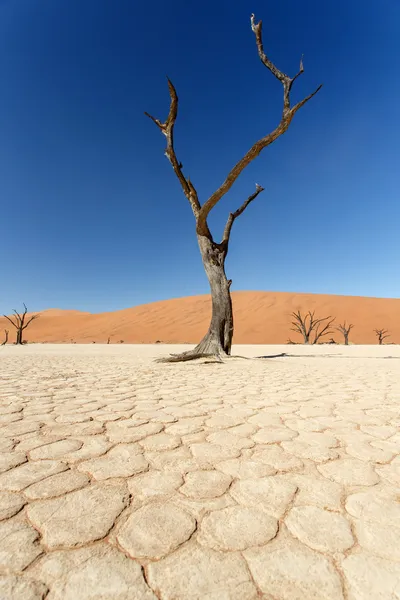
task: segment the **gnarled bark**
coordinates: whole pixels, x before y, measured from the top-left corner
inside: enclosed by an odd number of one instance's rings
[[[230,288],[231,282],[227,279],[225,271],[225,265],[226,249],[222,246],[214,242],[205,236],[198,236],[198,242],[204,267],[210,286],[212,301],[212,314],[209,329],[201,342],[197,345],[197,351],[200,352],[218,355],[222,354],[227,355],[231,354],[231,349],[233,333],[233,315]]]
[[[160,361],[175,362],[183,360],[187,361],[209,356],[224,357],[231,355],[233,331],[233,312],[230,291],[231,280],[227,279],[225,271],[225,260],[227,252],[227,245],[215,243],[210,237],[199,235],[197,237],[204,268],[209,282],[212,302],[212,312],[210,325],[206,334],[195,348],[180,355],[175,355]]]

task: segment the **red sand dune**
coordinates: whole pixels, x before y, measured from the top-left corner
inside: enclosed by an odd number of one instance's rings
[[[199,341],[208,328],[211,309],[210,296],[204,295],[161,301],[114,312],[94,314],[71,310],[50,309],[42,312],[40,318],[34,321],[25,332],[25,338],[30,342],[49,342],[106,343],[109,336],[113,344],[122,340],[126,343],[153,343],[158,340],[167,343],[194,343]],[[388,299],[329,295],[242,291],[232,293],[234,309],[235,327],[234,343],[251,344],[271,344],[286,343],[289,337],[294,341],[301,341],[300,335],[290,331],[291,312],[298,309],[303,311],[316,310],[316,316],[324,317],[330,315],[336,317],[336,323],[349,322],[355,324],[350,336],[350,342],[362,344],[376,344],[375,328],[387,328],[391,335],[387,342],[400,343],[400,299]],[[3,316],[0,320],[0,343],[3,329],[10,329],[10,342],[15,340],[14,330]],[[342,335],[335,331],[332,337],[337,341],[342,341]]]

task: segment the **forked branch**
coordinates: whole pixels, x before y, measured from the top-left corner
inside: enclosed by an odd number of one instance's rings
[[[18,321],[16,322],[13,321],[12,318],[6,315],[2,315],[14,326],[12,327],[18,328]]]
[[[163,122],[146,112],[145,114],[152,120],[166,137],[167,141],[167,147],[165,153],[171,163],[175,173],[190,204],[196,220],[196,228],[197,234],[212,238],[207,223],[207,217],[212,209],[230,189],[244,169],[260,154],[263,149],[271,144],[279,137],[286,132],[296,112],[303,106],[321,89],[322,84],[312,93],[292,107],[290,97],[290,93],[294,82],[304,71],[303,58],[300,59],[300,67],[296,75],[292,78],[278,69],[267,56],[264,51],[262,33],[262,21],[256,23],[254,14],[251,14],[251,28],[255,35],[258,52],[261,61],[281,83],[283,87],[283,110],[281,120],[277,127],[271,132],[256,142],[231,170],[223,183],[208,199],[201,207],[197,193],[189,178],[184,176],[182,164],[177,158],[174,146],[174,128],[178,112],[178,98],[176,89],[168,78],[168,84],[171,101],[169,113],[167,119]]]
[[[36,319],[39,318],[40,315],[38,314],[34,314],[36,315],[32,315],[30,319],[23,325],[22,330],[26,329],[31,322]]]
[[[331,327],[335,319],[334,318],[332,319],[329,317],[325,317],[327,318],[317,320],[315,330],[315,337],[313,343],[313,344],[317,344],[321,337],[322,337],[331,333],[332,333]],[[331,319],[324,325],[323,324],[324,320],[325,321],[329,319]]]
[[[257,141],[232,169],[223,183],[208,199],[202,206],[197,219],[197,233],[200,235],[207,235],[207,219],[208,215],[212,209],[230,189],[244,169],[260,154],[262,150],[271,144],[279,137],[286,132],[296,112],[314,96],[318,93],[322,85],[300,102],[291,107],[290,96],[290,92],[293,84],[297,77],[304,72],[303,60],[301,59],[299,72],[292,78],[280,71],[270,60],[266,55],[263,48],[262,31],[262,22],[255,23],[254,13],[251,16],[251,28],[255,35],[258,52],[260,58],[263,63],[282,84],[284,92],[283,105],[283,111],[280,123],[273,131]]]
[[[232,226],[236,218],[240,216],[251,202],[262,192],[265,188],[256,183],[256,191],[247,198],[247,199],[234,213],[230,213],[225,227],[222,240],[222,244],[227,247],[229,242]]]
[[[181,162],[177,158],[174,146],[174,128],[178,113],[178,98],[176,90],[169,78],[167,78],[170,97],[170,107],[168,116],[164,124],[158,119],[146,112],[145,113],[158,127],[166,137],[167,141],[167,146],[165,154],[172,166],[174,171],[191,206],[196,219],[200,210],[200,205],[196,191],[189,178],[186,178],[183,173],[183,167]]]
[[[259,56],[261,61],[280,82],[282,82],[284,95],[283,100],[283,115],[287,114],[290,110],[291,106],[290,99],[290,92],[294,82],[304,71],[303,56],[301,57],[299,70],[297,74],[292,78],[277,68],[267,56],[264,52],[262,34],[262,21],[255,23],[255,15],[251,14],[251,26],[256,38],[256,42]]]

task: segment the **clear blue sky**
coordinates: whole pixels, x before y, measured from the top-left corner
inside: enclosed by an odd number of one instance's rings
[[[1,277],[0,312],[8,311],[26,301],[29,309],[70,308],[100,312],[173,297],[209,292],[196,243],[193,216],[165,156],[162,134],[142,113],[146,110],[164,119],[169,103],[165,74],[173,80],[180,98],[180,113],[176,128],[176,152],[204,200],[221,183],[228,171],[254,141],[276,126],[281,112],[281,86],[259,61],[249,19],[250,12],[263,19],[265,49],[280,69],[294,75],[303,52],[306,71],[293,90],[297,100],[323,82],[323,91],[298,113],[287,134],[263,152],[237,182],[212,215],[211,227],[218,235],[230,210],[235,210],[253,190],[256,181],[267,189],[234,225],[227,267],[233,290],[294,291],[400,297],[400,211],[398,174],[400,127],[399,107],[400,1],[345,0],[229,1],[218,0],[198,2],[154,0],[150,3],[119,0],[0,0],[0,127]]]

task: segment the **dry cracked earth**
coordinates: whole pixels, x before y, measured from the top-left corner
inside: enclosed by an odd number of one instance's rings
[[[368,357],[303,356],[250,361],[233,359],[224,364],[154,364],[153,356],[166,348],[66,346],[38,346],[0,349],[0,600],[256,600],[400,600],[400,387],[399,360]]]

